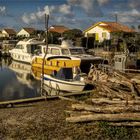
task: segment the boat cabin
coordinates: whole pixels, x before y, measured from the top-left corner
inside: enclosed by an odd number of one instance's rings
[[[14,48],[10,50],[9,51],[11,55],[11,57],[15,60],[27,63],[31,63],[32,57],[35,55],[37,55],[41,53],[40,50],[41,50],[39,44],[43,44],[43,42],[35,39],[30,39],[28,40],[24,40],[20,41],[16,44],[15,48]]]
[[[64,48],[60,46],[62,45],[59,45],[49,44],[47,55],[55,55],[59,56],[57,55],[64,56],[62,55],[70,56],[81,55],[85,55],[86,54],[83,47],[74,47]],[[44,45],[41,46],[43,47],[39,47],[43,49],[42,51],[44,54],[46,50],[46,46]]]
[[[21,50],[23,52],[31,54],[40,53],[42,52],[40,52],[41,50],[39,44],[43,43],[42,42],[35,40],[31,39],[27,41],[19,41],[16,46],[15,49]]]

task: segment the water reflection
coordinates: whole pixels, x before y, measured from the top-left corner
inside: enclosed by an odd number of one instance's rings
[[[13,61],[9,58],[0,58],[0,101],[11,100],[27,98],[40,96],[40,81],[35,80],[33,76],[32,75],[31,70],[31,66],[27,64],[24,64],[19,62]]]

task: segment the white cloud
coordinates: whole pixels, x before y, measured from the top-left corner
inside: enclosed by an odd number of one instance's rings
[[[71,9],[71,6],[66,4],[62,4],[64,5],[56,6],[49,6],[49,8],[47,4],[42,10],[39,8],[38,8],[37,12],[31,13],[24,13],[24,15],[22,17],[22,21],[27,24],[32,23],[35,21],[39,20],[44,18],[45,13],[50,13],[50,15],[53,14],[59,14],[63,15],[67,17],[71,17],[74,16],[74,15]]]
[[[119,15],[124,16],[135,17],[139,17],[140,19],[140,12],[138,10],[134,9],[132,9],[132,10],[119,13]]]
[[[140,1],[138,0],[129,0],[128,3],[128,5],[132,8],[138,8],[139,10],[140,5]]]
[[[22,17],[23,22],[27,24],[31,23],[30,22],[30,20],[27,14],[25,12],[24,15]]]
[[[100,5],[101,5],[105,2],[102,0],[67,0],[67,1],[70,5],[79,7],[83,8],[86,13],[88,16],[93,16],[91,17],[96,16],[102,16],[101,8]],[[105,0],[106,3],[108,0]]]
[[[107,4],[111,1],[109,0],[97,0],[100,6],[101,5]]]
[[[64,4],[59,7],[59,12],[65,15],[71,15],[72,14],[71,7],[70,5]]]
[[[118,18],[120,22],[127,23],[135,23],[135,22],[140,20],[140,12],[138,10],[134,9],[131,9],[133,10],[122,12],[119,13],[118,11]]]
[[[0,6],[0,14],[2,14],[6,12],[6,7],[4,6]]]

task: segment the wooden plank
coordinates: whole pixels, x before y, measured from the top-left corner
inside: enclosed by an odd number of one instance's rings
[[[22,99],[14,100],[4,101],[0,102],[1,107],[2,105],[17,104],[28,103],[41,101],[45,101],[45,99],[50,99],[59,98],[60,95],[56,95],[54,96],[45,96],[30,98]],[[60,96],[65,96],[63,97],[67,96],[71,96],[78,95],[87,94],[93,92],[93,90],[88,90],[90,91],[86,91],[74,93],[67,93],[63,95]]]
[[[140,123],[140,113],[122,113],[118,114],[99,114],[87,115],[83,115],[76,117],[78,116],[74,117],[70,117],[66,118],[66,121],[69,122],[73,123],[84,122],[98,121],[102,121],[115,122],[130,121],[135,121],[133,122],[139,121]]]
[[[22,99],[14,100],[4,101],[0,102],[0,105],[4,105],[13,104],[19,104],[24,103],[35,102],[45,100],[45,98],[43,97],[33,97],[35,98],[30,98]]]

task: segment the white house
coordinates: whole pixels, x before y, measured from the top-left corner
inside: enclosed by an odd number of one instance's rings
[[[36,31],[35,30],[34,28],[22,28],[17,34],[17,36],[28,37],[30,37],[32,35],[34,35],[32,34]]]
[[[97,41],[101,42],[106,39],[109,40],[107,39],[111,39],[111,33],[114,32],[136,32],[130,28],[129,27],[116,22],[99,22],[95,24],[86,29],[84,32],[85,37],[89,37],[94,36]]]
[[[6,28],[2,30],[2,36],[5,37],[15,37],[16,35],[16,31],[14,29]]]

